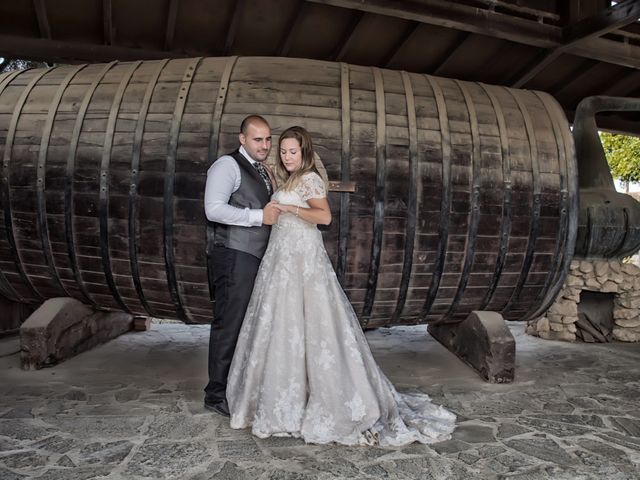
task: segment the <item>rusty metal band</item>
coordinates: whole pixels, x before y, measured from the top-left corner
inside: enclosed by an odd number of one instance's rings
[[[428,315],[437,295],[441,278],[444,268],[448,238],[451,198],[452,193],[451,186],[451,138],[446,103],[441,87],[433,77],[425,75],[433,91],[437,107],[441,136],[442,160],[442,189],[438,232],[439,236],[438,243],[431,280],[427,296],[422,311],[422,318]]]
[[[578,210],[578,197],[577,172],[571,138],[566,127],[565,120],[553,98],[549,94],[536,92],[536,94],[542,101],[552,123],[552,127],[558,147],[558,156],[560,175],[560,224],[555,249],[554,258],[556,269],[547,277],[545,285],[541,293],[544,297],[538,296],[540,301],[535,309],[527,313],[523,320],[535,318],[548,309],[554,301],[563,283],[571,262],[577,232]]]
[[[541,198],[540,187],[540,177],[537,146],[535,132],[530,114],[521,97],[525,92],[508,89],[508,91],[514,99],[523,117],[529,143],[529,149],[531,157],[533,201],[532,215],[525,257],[518,281],[503,311],[511,310],[513,305],[520,300],[521,293],[530,271],[534,255],[535,246],[540,229]]]
[[[43,300],[42,296],[35,288],[28,276],[24,268],[14,233],[13,217],[11,204],[10,185],[10,163],[13,146],[17,129],[17,124],[27,99],[32,90],[41,78],[52,70],[44,69],[40,72],[36,73],[34,77],[24,89],[21,94],[14,108],[7,134],[0,180],[2,192],[2,197],[4,221],[7,238],[16,269],[22,281],[39,301]]]
[[[25,303],[26,299],[21,294],[17,292],[0,269],[0,293],[8,299],[16,302]],[[4,75],[0,84],[0,96],[13,79],[25,71],[15,71]],[[6,150],[6,143],[5,148]]]
[[[37,172],[37,186],[36,190],[37,200],[37,217],[41,243],[46,262],[52,278],[58,286],[61,291],[63,296],[72,297],[64,285],[58,273],[53,256],[49,233],[45,192],[46,186],[46,168],[47,156],[54,122],[62,98],[68,86],[73,79],[87,65],[80,65],[72,69],[60,84],[50,104],[42,135],[38,157]]]
[[[114,136],[118,114],[122,99],[134,73],[142,62],[138,61],[133,63],[124,74],[112,101],[106,129],[100,169],[99,206],[98,210],[99,222],[99,237],[102,265],[108,287],[115,301],[125,312],[132,313],[122,298],[115,283],[111,263],[109,243],[109,170]]]
[[[342,135],[341,158],[341,181],[346,182],[350,180],[351,134],[351,122],[349,66],[345,63],[340,63],[341,87],[341,131]],[[345,277],[347,266],[348,243],[350,223],[349,215],[350,203],[349,192],[341,192],[340,199],[339,236],[338,255],[336,272],[338,280],[344,288],[345,284]]]
[[[470,218],[464,260],[462,271],[455,296],[450,306],[447,316],[454,314],[467,286],[475,255],[475,251],[480,214],[480,178],[481,166],[480,141],[479,128],[476,109],[469,89],[463,81],[455,81],[463,95],[468,112],[472,144],[471,158],[472,176],[471,207]]]
[[[85,116],[92,98],[98,86],[106,74],[118,61],[114,61],[103,66],[88,88],[80,105],[72,133],[70,143],[66,167],[65,196],[64,206],[65,224],[65,232],[70,263],[76,282],[81,293],[85,300],[95,306],[97,306],[96,302],[92,299],[85,285],[80,272],[75,247],[75,238],[73,217],[74,213],[74,207],[73,188],[75,168],[75,162],[78,144]]]
[[[177,317],[184,322],[192,323],[182,301],[176,275],[175,266],[173,221],[174,217],[174,193],[175,171],[178,144],[181,122],[192,82],[195,75],[196,68],[203,58],[199,57],[192,60],[188,65],[182,78],[172,118],[165,169],[164,194],[163,239],[165,266],[168,287],[170,295],[176,310]]]
[[[405,95],[407,112],[409,147],[409,173],[407,199],[407,216],[406,220],[403,265],[396,308],[392,316],[392,323],[397,323],[403,311],[406,301],[409,283],[412,269],[417,219],[418,164],[418,149],[416,109],[413,88],[409,74],[403,70],[401,74]]]
[[[132,278],[140,303],[148,314],[153,317],[158,317],[147,301],[142,285],[138,261],[138,221],[139,207],[138,186],[140,174],[140,163],[144,130],[146,120],[153,94],[161,72],[169,61],[169,58],[158,62],[158,66],[151,76],[146,88],[136,126],[134,137],[131,164],[131,181],[129,191],[129,210],[128,221],[129,257]]]
[[[208,155],[208,165],[211,165],[217,158],[221,125],[222,114],[226,100],[231,76],[234,67],[238,57],[234,56],[229,58],[226,65],[221,78],[211,121],[210,140]],[[214,302],[214,284],[213,253],[215,241],[215,230],[212,222],[207,222],[206,229],[206,244],[207,274],[210,300]]]
[[[383,237],[385,181],[386,139],[386,112],[384,86],[381,70],[376,67],[372,67],[375,88],[376,100],[376,168],[374,217],[373,234],[370,266],[362,314],[362,320],[365,327],[369,322],[375,298],[380,262]]]
[[[511,168],[509,153],[509,143],[506,124],[503,111],[500,103],[493,91],[496,87],[480,84],[489,99],[496,116],[501,148],[501,161],[503,169],[503,199],[499,251],[493,276],[486,293],[478,310],[485,310],[492,300],[501,277],[504,267],[511,229],[512,193]]]

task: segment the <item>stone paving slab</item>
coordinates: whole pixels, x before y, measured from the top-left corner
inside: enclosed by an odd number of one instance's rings
[[[128,334],[54,367],[38,371],[22,372],[12,339],[2,339],[0,350],[10,353],[0,358],[0,479],[153,479],[172,478],[202,480],[442,479],[595,479],[618,480],[640,478],[640,345],[614,343],[602,345],[551,342],[524,335],[524,324],[509,325],[517,344],[515,383],[505,385],[487,384],[428,335],[425,326],[379,329],[366,333],[379,364],[400,390],[421,390],[459,415],[458,426],[451,440],[427,446],[416,444],[397,449],[312,445],[290,438],[257,439],[245,430],[230,430],[227,420],[202,409],[208,341],[208,327],[177,324],[154,324],[150,331]]]

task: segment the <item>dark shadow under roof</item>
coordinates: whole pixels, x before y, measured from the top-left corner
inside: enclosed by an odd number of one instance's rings
[[[411,1],[367,0],[35,0],[19,2],[0,1],[0,56],[63,63],[197,56],[256,55],[299,57],[346,62],[545,91],[558,98],[570,120],[579,100],[592,95],[640,97],[640,0],[625,0],[617,3],[606,0],[415,0]],[[640,135],[640,113],[600,115],[599,127]]]

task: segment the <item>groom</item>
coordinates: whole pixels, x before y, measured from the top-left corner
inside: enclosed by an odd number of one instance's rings
[[[239,136],[240,147],[232,153],[218,158],[208,170],[204,199],[206,218],[214,224],[214,247],[210,253],[215,293],[215,312],[210,334],[208,371],[210,380],[205,389],[204,405],[207,409],[229,417],[229,410],[226,398],[227,378],[240,329],[251,294],[260,262],[266,248],[270,232],[270,226],[277,222],[279,212],[269,201],[274,185],[268,172],[263,163],[267,158],[271,149],[271,130],[265,119],[257,115],[250,115],[241,124]]]

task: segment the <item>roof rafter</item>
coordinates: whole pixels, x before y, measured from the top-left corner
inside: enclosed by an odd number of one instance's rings
[[[456,43],[445,55],[443,59],[439,64],[433,71],[433,75],[442,75],[446,70],[449,65],[450,61],[452,57],[466,42],[470,35],[469,33],[463,32],[461,36]]]
[[[584,44],[588,40],[594,39],[629,24],[640,18],[640,3],[636,0],[625,0],[606,9],[591,17],[586,18],[572,25],[568,25],[563,31],[564,43],[547,52],[513,82],[511,87],[520,88],[533,78],[563,53],[580,44]]]
[[[230,52],[232,46],[235,40],[239,25],[243,8],[246,0],[236,0],[235,6],[230,24],[226,34],[224,49],[223,53],[226,55]]]
[[[572,72],[571,77],[558,88],[551,90],[552,95],[557,98],[562,98],[569,92],[572,90],[572,86],[591,76],[602,64],[591,61],[585,61],[585,63],[578,68],[577,71]]]
[[[287,26],[285,35],[281,41],[277,51],[279,56],[287,56],[290,50],[293,39],[297,30],[297,28],[304,15],[305,8],[306,2],[299,2]]]
[[[609,96],[626,96],[635,91],[640,83],[640,71],[635,70],[622,77],[621,79],[611,85],[605,90],[602,93],[602,95]]]
[[[386,67],[390,65],[395,57],[402,48],[420,26],[421,25],[419,22],[411,21],[402,36],[396,44],[390,51],[385,59],[380,63]]]
[[[336,61],[342,61],[351,42],[353,38],[355,32],[363,17],[365,12],[361,11],[357,11],[353,16],[350,22],[338,44],[336,51],[332,56],[332,59]]]
[[[104,32],[103,30],[104,43],[107,45],[113,45],[114,41],[113,34],[113,14],[112,16],[113,9],[112,4],[112,0],[103,0],[103,20]]]
[[[168,8],[166,29],[165,34],[164,50],[171,50],[173,46],[173,42],[175,34],[177,15],[179,4],[179,0],[171,0]]]
[[[36,15],[40,33],[41,38],[51,39],[51,31],[49,23],[47,16],[46,8],[44,0],[33,0],[33,3]]]

